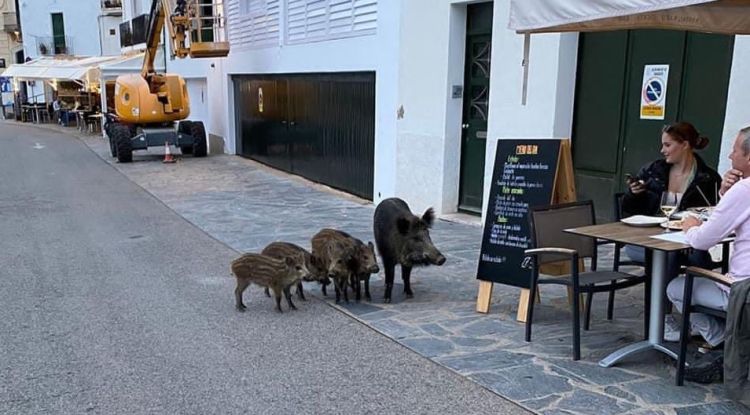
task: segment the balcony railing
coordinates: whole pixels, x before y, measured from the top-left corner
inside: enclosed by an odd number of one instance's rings
[[[15,12],[0,12],[0,30],[7,32],[12,32],[17,31],[19,27],[18,25],[17,16]]]
[[[72,44],[72,39],[67,36],[51,36],[47,37],[36,37],[36,47],[38,54],[47,56],[54,55],[72,55],[73,53],[71,46]]]

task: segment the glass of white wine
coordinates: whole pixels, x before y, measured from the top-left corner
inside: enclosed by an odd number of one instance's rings
[[[679,194],[677,193],[666,191],[662,193],[661,198],[660,207],[666,218],[667,219],[665,232],[670,232],[669,221],[672,215],[678,207]]]

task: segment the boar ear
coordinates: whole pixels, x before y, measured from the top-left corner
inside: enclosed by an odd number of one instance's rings
[[[407,234],[409,230],[410,226],[410,222],[407,218],[401,217],[400,216],[397,220],[397,228],[399,233],[402,234]]]
[[[370,250],[374,253],[375,250],[373,242],[369,241],[368,242],[368,246]]]
[[[435,217],[434,211],[432,208],[428,208],[425,212],[422,217],[422,221],[424,221],[427,226],[427,227],[431,227],[433,224]]]

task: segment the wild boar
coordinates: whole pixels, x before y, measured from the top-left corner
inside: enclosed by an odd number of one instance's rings
[[[323,229],[314,235],[311,241],[312,249],[312,254],[315,258],[321,269],[326,270],[328,276],[333,280],[336,293],[336,303],[340,302],[341,295],[343,294],[345,301],[348,302],[347,286],[353,264],[357,246],[353,239],[347,235],[339,231],[332,229]]]
[[[407,298],[413,298],[413,293],[410,286],[410,276],[412,267],[432,264],[437,265],[443,265],[446,259],[433,244],[430,237],[429,230],[434,221],[434,213],[432,208],[427,209],[421,218],[414,215],[404,201],[398,198],[389,198],[379,203],[374,214],[374,233],[376,246],[382,259],[385,272],[385,288],[384,301],[390,304],[396,263],[401,265],[401,273],[404,285],[404,292]]]
[[[279,259],[283,259],[290,257],[297,259],[299,262],[303,262],[309,273],[301,278],[305,281],[319,281],[321,282],[328,281],[327,274],[324,270],[320,270],[317,266],[316,261],[308,251],[297,245],[285,242],[273,242],[264,248],[261,254]],[[301,300],[306,301],[303,290],[302,280],[297,283],[297,295]],[[270,298],[270,290],[266,286],[265,293]]]
[[[237,280],[237,286],[235,290],[236,308],[240,311],[245,311],[246,308],[242,300],[242,294],[250,283],[270,288],[274,291],[277,311],[282,312],[280,304],[281,300],[281,293],[283,292],[287,300],[290,309],[296,309],[291,299],[290,287],[298,282],[303,276],[308,274],[304,261],[300,261],[292,257],[288,257],[283,260],[263,255],[251,253],[246,253],[231,262],[231,271]]]

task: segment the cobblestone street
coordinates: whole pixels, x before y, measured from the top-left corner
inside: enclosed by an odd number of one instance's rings
[[[475,276],[481,233],[480,226],[438,219],[431,233],[433,241],[448,259],[443,267],[416,268],[412,275],[414,299],[404,300],[398,269],[392,304],[383,304],[383,274],[370,281],[373,301],[336,305],[331,294],[325,299],[313,283],[305,286],[315,301],[324,301],[386,336],[437,363],[449,368],[497,393],[541,414],[727,414],[750,413],[746,408],[725,399],[721,384],[705,386],[689,383],[683,387],[674,386],[674,363],[656,353],[639,355],[613,368],[600,368],[596,362],[613,350],[642,336],[643,287],[617,292],[614,321],[606,321],[606,294],[595,295],[591,330],[581,334],[582,358],[579,362],[572,361],[569,307],[564,289],[545,286],[541,292],[542,300],[535,313],[534,336],[531,344],[523,341],[523,325],[515,321],[518,289],[495,284],[490,313],[486,315],[475,312],[475,303],[478,285]],[[366,241],[372,240],[372,204],[269,169],[252,161],[235,156],[221,155],[198,159],[187,156],[175,165],[163,165],[159,152],[135,154],[133,163],[119,164],[109,157],[107,144],[100,136],[86,136],[81,139],[103,159],[196,226],[238,251],[259,251],[271,241],[287,241],[309,248],[310,237],[322,227],[335,227]],[[268,301],[259,288],[250,288],[249,302]],[[227,312],[231,312],[230,303],[231,293],[227,292]],[[610,251],[601,260],[600,267],[605,267]],[[304,304],[298,304],[300,313],[306,312]]]

